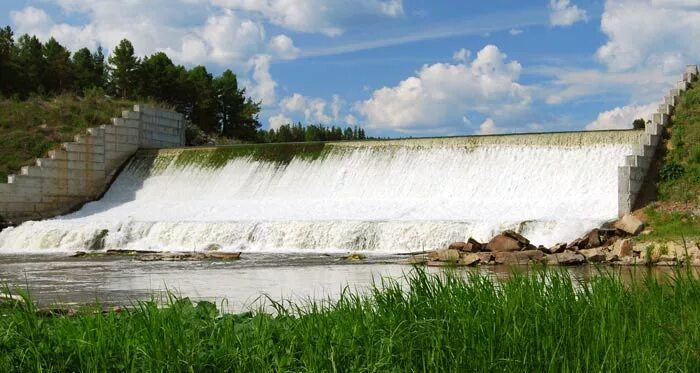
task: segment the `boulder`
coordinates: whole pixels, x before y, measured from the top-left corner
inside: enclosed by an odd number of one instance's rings
[[[479,264],[481,259],[480,256],[474,253],[470,253],[465,255],[461,255],[458,264],[461,265],[467,266],[471,266]]]
[[[640,233],[644,228],[644,223],[640,220],[634,216],[630,214],[625,214],[619,221],[615,222],[614,227],[619,230],[632,235],[636,235]]]
[[[460,251],[453,249],[441,249],[428,253],[428,261],[451,262],[457,262],[460,258]]]
[[[483,251],[485,252],[480,252],[475,254],[478,255],[480,259],[480,264],[492,264],[493,258],[493,253],[487,251]]]
[[[466,251],[467,243],[465,242],[454,242],[448,246],[448,249],[451,250]]]
[[[578,265],[582,264],[586,262],[586,258],[582,255],[575,252],[570,251],[566,251],[561,253],[547,255],[545,259],[548,265],[563,265],[565,266]]]
[[[565,249],[573,251],[578,251],[587,248],[588,244],[588,239],[587,237],[583,237],[575,240],[567,245]]]
[[[509,264],[507,265],[516,264],[527,264],[532,261],[541,261],[544,255],[541,251],[537,250],[523,250],[525,251],[507,252],[498,252],[494,253],[494,260],[496,264]]]
[[[521,250],[521,244],[518,240],[504,234],[499,234],[490,240],[487,246],[489,251],[496,252],[510,252],[517,251]]]
[[[623,239],[615,242],[612,248],[611,254],[619,258],[631,256],[633,255],[633,247],[631,239]]]
[[[550,248],[543,250],[542,251],[546,254],[554,254],[561,253],[565,251],[567,247],[567,243],[558,243],[560,244],[556,244]]]
[[[602,244],[600,236],[600,232],[599,229],[592,229],[588,234],[583,237],[587,242],[587,244],[585,248],[589,248],[587,249],[593,248],[600,247]]]
[[[428,260],[425,256],[421,255],[412,255],[405,263],[405,264],[414,265],[422,265],[426,264]]]
[[[237,260],[239,260],[241,256],[241,252],[209,252],[206,254],[207,258],[208,258],[226,261]]]
[[[485,251],[485,245],[470,237],[467,242],[467,251],[474,253]]]
[[[594,248],[580,250],[580,254],[584,256],[587,261],[591,263],[597,263],[602,262],[606,260],[606,251],[601,248],[598,247]]]
[[[697,259],[692,259],[692,262],[691,260],[690,265],[696,267],[700,267],[700,258],[695,258]]]
[[[505,230],[507,231],[502,232],[502,234],[513,239],[514,239],[519,242],[522,246],[526,246],[530,244],[530,242],[528,239],[514,231],[510,230]]]

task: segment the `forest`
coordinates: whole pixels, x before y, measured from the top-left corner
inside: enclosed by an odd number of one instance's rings
[[[366,138],[362,128],[326,126],[322,124],[287,124],[276,130],[263,130],[259,119],[262,102],[257,102],[246,95],[246,88],[239,86],[236,74],[228,69],[216,77],[202,65],[189,68],[174,63],[166,53],[158,52],[149,56],[137,57],[132,43],[124,38],[107,57],[101,46],[94,51],[87,48],[81,48],[73,53],[53,38],[43,43],[35,36],[24,34],[15,39],[14,31],[8,26],[0,30],[0,96],[20,101],[37,96],[51,97],[68,93],[80,97],[97,94],[122,99],[155,101],[171,107],[184,115],[195,127],[188,129],[189,138],[221,138],[247,143],[266,142],[317,141],[357,140]]]

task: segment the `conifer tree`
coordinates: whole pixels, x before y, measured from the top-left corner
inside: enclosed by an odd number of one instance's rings
[[[123,98],[130,98],[135,94],[134,90],[137,80],[137,71],[139,64],[139,60],[135,57],[133,46],[129,40],[123,39],[114,50],[108,61],[109,61],[111,73],[111,83],[115,92]]]

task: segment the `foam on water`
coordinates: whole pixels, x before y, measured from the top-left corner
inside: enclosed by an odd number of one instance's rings
[[[547,245],[572,239],[605,221],[616,217],[618,199],[617,170],[633,147],[627,143],[577,146],[551,146],[495,144],[473,147],[443,145],[334,147],[317,160],[297,158],[285,165],[245,158],[233,158],[220,168],[178,165],[176,161],[148,173],[133,165],[120,175],[102,200],[87,204],[78,212],[51,220],[27,223],[0,233],[0,252],[49,252],[84,250],[99,231],[108,230],[106,249],[199,250],[214,242],[229,250],[258,251],[343,251],[404,252],[435,248],[470,237],[485,241],[503,229],[517,229],[537,244]]]

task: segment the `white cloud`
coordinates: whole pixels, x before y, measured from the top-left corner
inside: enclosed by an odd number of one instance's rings
[[[211,0],[214,4],[232,9],[258,13],[264,16],[272,23],[291,30],[305,32],[320,32],[330,36],[336,36],[342,34],[345,28],[360,18],[367,19],[371,17],[397,17],[404,14],[402,0],[357,0],[353,1],[341,0]]]
[[[298,56],[300,51],[299,48],[295,47],[292,39],[285,35],[281,34],[275,36],[270,40],[269,47],[272,53],[279,58],[284,59],[293,59]]]
[[[406,132],[418,130],[438,129],[459,124],[463,115],[469,112],[476,112],[498,118],[508,117],[529,107],[531,100],[530,88],[517,83],[522,67],[517,61],[506,62],[506,56],[496,46],[488,45],[478,52],[476,58],[469,64],[457,64],[439,63],[423,66],[416,75],[408,78],[393,87],[384,87],[373,92],[372,97],[356,104],[356,109],[367,118],[367,125],[371,128],[383,128]]]
[[[292,120],[284,115],[280,113],[269,118],[269,124],[271,129],[275,129],[276,130],[280,128],[281,126],[292,123]]]
[[[304,121],[307,123],[321,123],[326,124],[330,122],[332,118],[326,113],[327,102],[320,98],[315,98],[304,96],[298,93],[294,93],[292,96],[286,97],[280,102],[280,108],[286,113],[290,113],[303,114]]]
[[[358,122],[357,118],[351,114],[349,114],[345,116],[345,121],[348,126],[355,126]]]
[[[523,30],[519,29],[510,29],[509,32],[510,35],[515,36],[519,35],[523,33]]]
[[[631,105],[622,107],[618,107],[611,110],[600,113],[595,121],[590,123],[586,126],[586,130],[626,129],[630,129],[634,120],[641,118],[647,120],[651,119],[651,115],[655,112],[658,107],[658,102],[646,105]]]
[[[493,119],[489,118],[488,118],[479,126],[479,130],[477,132],[478,135],[487,135],[494,134],[502,132],[502,130],[496,126],[496,125]]]
[[[252,78],[253,82],[246,82],[247,91],[255,101],[262,101],[264,106],[272,106],[276,101],[276,96],[275,89],[277,85],[276,81],[273,79],[269,71],[271,57],[268,55],[256,55],[250,62],[253,68]]]
[[[587,15],[586,11],[579,8],[568,0],[550,0],[549,6],[550,12],[550,24],[553,26],[569,26],[580,21],[587,21]]]
[[[601,22],[602,31],[608,36],[608,42],[597,50],[596,57],[612,71],[621,71],[638,69],[646,67],[660,69],[666,73],[677,73],[684,64],[697,61],[700,57],[700,44],[696,42],[700,37],[700,2],[684,0],[607,0]]]
[[[471,55],[471,51],[468,50],[464,48],[459,49],[461,50],[456,51],[453,55],[453,59],[456,61],[465,63],[469,59]]]

